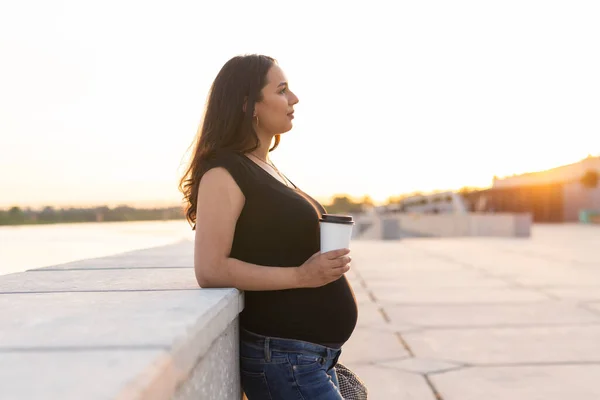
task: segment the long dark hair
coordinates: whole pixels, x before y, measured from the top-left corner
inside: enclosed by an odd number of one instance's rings
[[[243,154],[256,150],[260,146],[259,138],[253,126],[253,119],[255,103],[262,100],[262,89],[267,85],[267,74],[269,70],[277,61],[270,57],[262,55],[246,55],[232,58],[223,66],[212,84],[206,105],[204,117],[197,135],[195,147],[191,161],[179,184],[179,190],[183,193],[186,204],[186,218],[195,230],[198,188],[201,179],[206,170],[206,161],[211,159],[220,150],[228,150]],[[274,150],[280,142],[280,136],[276,134],[274,144],[269,151]],[[244,101],[247,107],[244,113]]]

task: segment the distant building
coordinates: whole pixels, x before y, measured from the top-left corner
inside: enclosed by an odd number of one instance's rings
[[[582,179],[587,173],[594,172],[600,175],[600,157],[589,157],[576,163],[562,166],[548,170],[513,176],[500,179],[495,178],[491,189],[469,193],[465,195],[472,211],[501,212],[531,212],[535,222],[573,222],[578,220],[580,209],[600,210],[600,184],[592,188],[584,186]]]
[[[536,185],[544,185],[571,182],[579,182],[582,176],[588,171],[595,171],[600,173],[600,157],[589,157],[579,162],[554,168],[548,170],[512,176],[499,179],[495,178],[493,182],[492,188],[499,188],[516,187]]]
[[[442,213],[463,213],[467,212],[466,204],[463,198],[457,193],[448,191],[423,195],[415,195],[402,199],[400,202],[384,206],[379,209],[379,213],[394,213],[398,212],[435,214]]]

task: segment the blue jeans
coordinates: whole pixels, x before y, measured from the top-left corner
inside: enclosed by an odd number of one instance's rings
[[[302,341],[262,336],[240,328],[240,368],[242,388],[249,400],[343,400],[338,388],[339,384],[335,370],[335,366],[342,350]]]

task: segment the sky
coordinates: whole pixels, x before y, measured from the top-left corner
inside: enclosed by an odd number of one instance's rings
[[[281,145],[270,157],[278,168],[303,190],[323,201],[333,194],[370,195],[377,203],[400,193],[490,186],[494,175],[502,176],[550,168],[600,153],[600,3],[596,1],[309,1],[150,1],[0,0],[0,208],[9,206],[176,205],[182,201],[177,186],[200,121],[208,89],[222,65],[235,54],[262,53],[277,58],[298,98],[293,130],[283,135]]]

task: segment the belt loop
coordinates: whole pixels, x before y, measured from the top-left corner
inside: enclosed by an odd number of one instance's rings
[[[270,338],[268,337],[266,337],[264,343],[264,352],[265,360],[270,363],[271,359],[270,342]]]
[[[334,358],[332,365],[332,367],[335,367],[338,363],[338,361],[340,357],[342,350],[341,352],[341,348],[337,353],[335,357]]]

